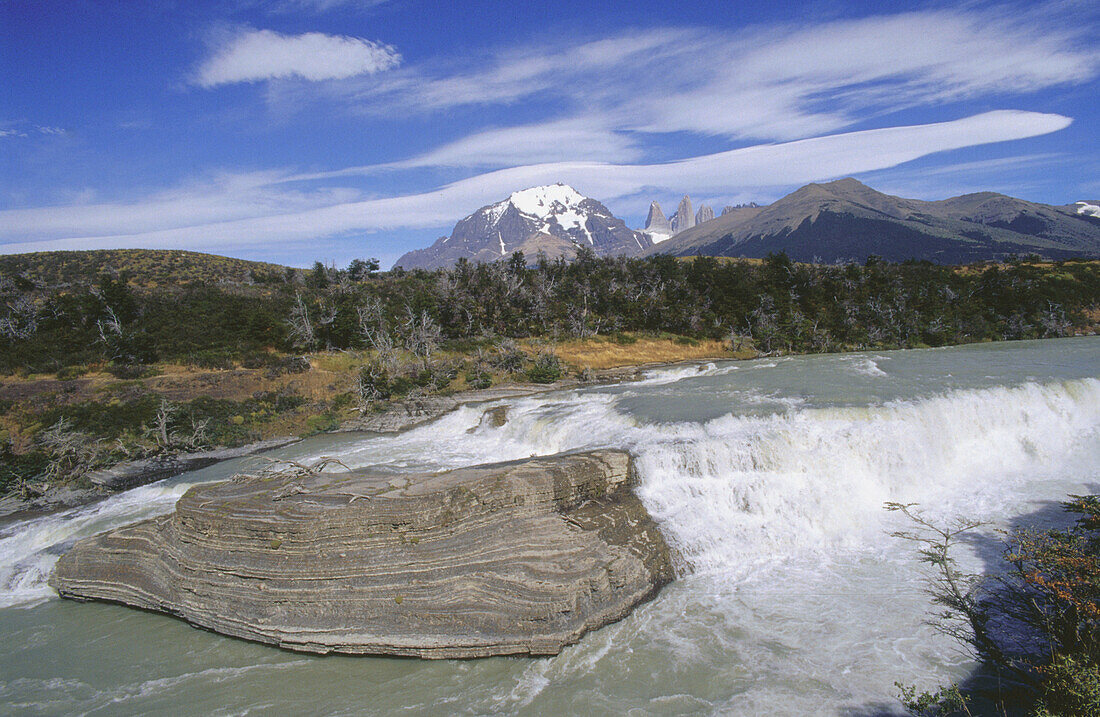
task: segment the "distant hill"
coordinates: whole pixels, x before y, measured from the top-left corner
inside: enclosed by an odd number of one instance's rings
[[[114,276],[126,272],[132,285],[145,288],[202,284],[249,284],[283,279],[288,268],[280,265],[181,250],[120,249],[116,250],[56,251],[9,255],[0,255],[0,274],[8,276],[25,276],[41,285],[56,287],[95,282],[102,273]]]
[[[653,244],[647,234],[630,229],[601,203],[583,195],[567,185],[558,184],[530,188],[515,192],[506,199],[482,208],[458,222],[449,236],[440,238],[431,247],[406,253],[394,264],[406,269],[447,267],[464,258],[472,262],[491,262],[521,251],[530,259],[540,252],[551,258],[562,256],[571,259],[576,255],[578,246],[588,246],[599,256],[625,255],[636,256]]]
[[[863,261],[872,254],[893,261],[924,259],[948,265],[1034,253],[1047,258],[1100,257],[1100,218],[1092,214],[1091,203],[1061,206],[1044,205],[990,192],[970,194],[940,201],[924,201],[885,195],[852,178],[820,184],[810,184],[768,206],[735,208],[714,219],[692,227],[649,249],[649,254],[761,257],[784,250],[793,260],[810,262]]]

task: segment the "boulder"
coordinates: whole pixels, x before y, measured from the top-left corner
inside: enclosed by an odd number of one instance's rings
[[[81,540],[59,561],[49,582],[63,597],[112,601],[174,615],[212,631],[304,652],[391,655],[431,658],[467,658],[497,655],[553,655],[591,630],[625,617],[638,603],[650,598],[674,576],[669,549],[631,487],[635,477],[628,453],[605,450],[481,466],[433,474],[401,476],[360,472],[243,476],[227,482],[194,486],[179,500],[175,512]]]

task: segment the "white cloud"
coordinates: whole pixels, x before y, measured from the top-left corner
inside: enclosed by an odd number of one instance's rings
[[[522,166],[485,173],[425,193],[348,202],[338,189],[297,192],[286,190],[285,181],[299,178],[281,172],[230,176],[203,190],[176,191],[136,204],[0,211],[0,250],[11,253],[66,248],[136,247],[209,249],[222,250],[235,246],[317,240],[354,231],[375,231],[383,229],[445,227],[463,216],[522,187],[563,181],[602,201],[649,192],[729,193],[740,188],[792,185],[892,167],[932,153],[1052,133],[1069,125],[1072,120],[1059,115],[1014,111],[996,111],[949,122],[854,132],[779,144],[761,145],[662,164],[615,164],[596,162],[562,162]]]
[[[50,136],[61,136],[69,133],[64,128],[53,126],[33,125],[22,122],[16,122],[12,123],[5,123],[9,126],[0,127],[0,139],[14,137],[25,138],[29,137],[33,133]]]
[[[663,133],[684,131],[736,139],[787,140],[839,131],[872,114],[999,93],[1025,93],[1048,87],[1088,81],[1100,70],[1100,53],[1072,27],[1052,23],[1042,6],[1032,14],[1004,8],[931,10],[824,23],[812,26],[748,27],[735,33],[685,29],[632,33],[605,39],[499,52],[473,61],[470,68],[416,66],[368,84],[350,81],[316,89],[324,97],[340,99],[369,114],[434,113],[461,106],[506,105],[521,101],[558,102],[557,118],[582,118],[610,129]]]
[[[381,170],[404,169],[423,167],[454,167],[477,168],[509,166],[570,160],[582,156],[585,160],[621,163],[641,159],[642,151],[633,138],[624,133],[616,132],[586,117],[568,120],[488,130],[471,135],[410,159],[379,165],[373,165],[311,175],[315,179],[362,174],[374,174]]]
[[[315,81],[341,79],[372,74],[396,67],[402,58],[392,47],[356,37],[328,35],[314,32],[297,35],[285,35],[269,30],[249,30],[232,36],[225,42],[199,67],[194,82],[206,88],[232,83],[294,78]]]
[[[306,11],[321,12],[344,8],[360,11],[368,10],[388,3],[390,0],[241,0],[240,6],[247,9],[252,9],[258,6],[266,11],[274,13],[286,13]]]
[[[71,205],[1,211],[3,227],[0,231],[0,239],[21,235],[70,236],[81,234],[140,234],[170,227],[202,226],[224,222],[267,216],[284,212],[299,212],[363,199],[363,194],[356,190],[334,187],[309,190],[289,189],[279,184],[290,175],[285,172],[270,171],[247,173],[221,173],[172,190],[155,193],[136,203],[110,203],[88,204],[89,190],[84,190]]]

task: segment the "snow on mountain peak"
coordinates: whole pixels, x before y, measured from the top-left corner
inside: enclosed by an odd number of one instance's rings
[[[561,184],[534,187],[515,192],[510,196],[508,201],[522,213],[544,219],[553,214],[560,214],[555,205],[560,205],[562,209],[569,209],[583,202],[586,198],[570,186]]]
[[[567,231],[575,229],[591,244],[595,243],[586,225],[588,212],[578,206],[588,199],[567,184],[558,184],[533,187],[512,193],[508,199],[485,208],[490,225],[495,225],[511,205],[521,214],[537,221],[539,225],[539,231],[550,234],[550,224],[556,224],[562,229]]]

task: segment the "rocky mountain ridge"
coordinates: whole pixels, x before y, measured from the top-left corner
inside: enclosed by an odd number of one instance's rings
[[[652,201],[643,230],[655,244],[659,243],[681,232],[703,223],[713,220],[715,216],[713,208],[702,203],[696,213],[692,213],[693,205],[689,195],[684,195],[677,209],[670,218],[666,218],[658,202]]]
[[[770,205],[729,207],[717,218],[682,231],[648,252],[684,256],[699,255],[760,257],[783,250],[795,260],[824,262],[861,261],[874,254],[889,260],[924,259],[942,263],[960,263],[1033,254],[1055,259],[1075,257],[1100,257],[1100,202],[1083,202],[1060,206],[1041,204],[986,191],[938,201],[925,201],[892,196],[877,191],[850,177],[830,182],[809,184]]]
[[[575,256],[579,246],[589,246],[598,256],[639,255],[654,243],[647,234],[630,229],[601,203],[583,195],[569,185],[558,184],[535,187],[515,192],[506,199],[482,208],[458,222],[449,236],[440,238],[429,248],[407,252],[395,264],[406,269],[420,268],[433,269],[452,265],[462,258],[475,262],[495,261],[519,251],[531,259],[540,252],[551,258]]]

